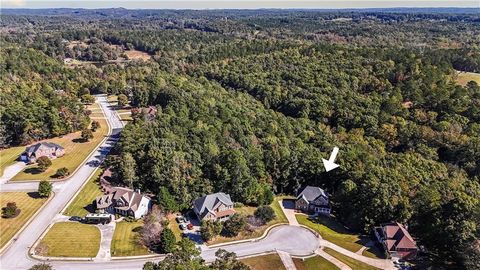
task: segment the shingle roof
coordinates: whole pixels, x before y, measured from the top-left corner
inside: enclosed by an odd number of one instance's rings
[[[194,206],[200,214],[202,218],[209,212],[212,211],[214,206],[220,201],[226,205],[229,206],[233,206],[233,202],[231,200],[230,195],[226,194],[222,192],[206,195],[195,200],[194,202]]]
[[[35,144],[26,148],[26,152],[30,154],[36,152],[38,149],[43,148],[49,148],[64,149],[63,147],[55,143],[47,142],[41,142],[36,144]]]
[[[309,202],[311,202],[318,198],[320,196],[322,196],[327,197],[327,196],[323,189],[319,188],[320,187],[307,186],[297,195],[297,199],[303,196]]]
[[[396,223],[385,224],[381,226],[384,228],[387,246],[388,250],[394,250],[398,248],[413,249],[417,249],[416,243],[409,233],[401,223],[395,222]]]

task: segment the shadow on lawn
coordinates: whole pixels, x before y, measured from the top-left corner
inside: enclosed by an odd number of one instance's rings
[[[39,195],[39,193],[37,192],[27,192],[27,195],[32,198],[35,199],[43,198]]]
[[[33,167],[29,168],[26,168],[24,171],[24,173],[31,174],[38,174],[42,173],[42,169],[41,171],[38,167]]]

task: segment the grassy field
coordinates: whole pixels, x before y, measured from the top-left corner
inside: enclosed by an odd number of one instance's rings
[[[280,258],[277,254],[269,254],[271,255],[267,255],[254,257],[240,260],[249,266],[251,270],[282,270],[286,269],[283,264]]]
[[[458,84],[465,86],[469,81],[474,81],[478,83],[480,86],[480,73],[463,72],[459,72],[458,74],[457,72],[457,77],[456,79]]]
[[[276,215],[276,218],[265,225],[262,226],[253,232],[244,231],[239,234],[235,237],[230,237],[218,236],[208,242],[208,245],[223,243],[233,241],[255,238],[262,236],[266,229],[271,226],[275,224],[282,223],[288,223],[288,221],[280,206],[278,201],[285,197],[276,197],[270,205],[274,210]],[[244,206],[242,207],[236,207],[235,210],[239,213],[246,216],[249,215],[253,215],[256,208],[251,206]]]
[[[356,260],[350,257],[344,255],[332,249],[328,248],[324,248],[324,251],[341,261],[346,264],[353,269],[358,270],[379,270],[379,268],[374,267],[364,263]]]
[[[177,241],[180,241],[182,237],[182,232],[179,227],[179,225],[176,220],[174,215],[173,214],[168,217],[169,222],[168,227],[169,228],[172,230],[175,235]]]
[[[41,239],[40,245],[46,247],[46,250],[40,255],[58,257],[95,257],[98,252],[100,244],[100,231],[96,226],[78,223],[76,222],[62,222],[58,223],[55,223],[42,240]]]
[[[6,149],[0,151],[0,176],[2,176],[5,168],[15,163],[16,161],[20,155],[25,149],[25,147],[21,146],[23,147],[13,147]]]
[[[77,132],[46,140],[45,141],[56,143],[65,148],[65,156],[52,160],[52,165],[44,172],[40,172],[34,164],[28,166],[21,172],[12,178],[12,181],[27,180],[46,180],[51,179],[56,172],[56,170],[62,167],[67,167],[72,174],[75,170],[101,141],[104,139],[108,132],[108,126],[106,120],[102,119],[96,119],[100,122],[101,126],[97,131],[93,133],[94,137],[88,142],[84,142],[79,140],[81,132]]]
[[[295,215],[299,223],[315,230],[326,240],[353,252],[357,252],[364,245],[371,240],[369,237],[351,233],[351,232],[333,218],[325,217],[321,216],[313,220],[305,215]],[[376,258],[383,258],[382,253],[378,249],[374,248],[370,248],[369,251],[364,251],[364,254],[369,257]]]
[[[21,211],[17,217],[8,219],[0,217],[0,247],[3,247],[20,229],[27,221],[42,205],[47,199],[45,198],[39,198],[36,193],[16,192],[0,192],[0,205],[2,208],[5,207],[8,202],[15,202],[17,206]]]
[[[82,189],[74,199],[72,203],[68,207],[64,213],[65,215],[72,216],[84,216],[90,212],[94,212],[94,207],[92,204],[96,197],[103,194],[100,189],[98,182],[99,177],[102,173],[102,169],[97,169]]]
[[[319,256],[313,256],[315,257],[311,257],[304,260],[296,258],[293,258],[294,263],[297,269],[298,270],[319,270],[317,269],[326,270],[339,270],[339,268],[334,265],[334,264]]]
[[[147,248],[143,246],[138,242],[139,232],[144,222],[140,221],[130,222],[122,221],[117,223],[111,245],[111,255],[119,257],[120,256],[130,256],[145,255],[150,253]]]

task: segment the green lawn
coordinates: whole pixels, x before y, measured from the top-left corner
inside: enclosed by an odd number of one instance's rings
[[[82,216],[82,217],[91,212],[93,213],[95,211],[94,206],[92,203],[96,197],[103,194],[99,187],[98,180],[103,170],[101,169],[97,169],[94,174],[93,174],[85,185],[65,211],[64,214],[70,216]]]
[[[379,268],[374,267],[364,263],[356,260],[350,257],[344,255],[332,249],[324,247],[324,251],[329,254],[346,264],[350,267],[355,270],[379,270]]]
[[[304,260],[296,258],[293,258],[294,263],[297,269],[298,270],[319,270],[317,269],[326,270],[339,270],[339,268],[332,263],[328,261],[322,257],[318,256],[313,256],[315,257],[311,257]]]
[[[251,270],[284,270],[285,268],[280,258],[277,254],[269,254],[271,255],[267,255],[254,257],[240,260],[249,266]]]
[[[99,251],[100,241],[100,231],[96,226],[78,223],[79,222],[61,222],[59,223],[55,223],[45,236],[41,241],[37,250],[41,247],[45,247],[44,251],[40,255],[56,257],[95,257]]]
[[[357,252],[365,244],[371,240],[369,237],[356,234],[352,233],[346,228],[334,219],[335,218],[321,216],[312,220],[308,216],[304,215],[295,215],[299,223],[308,227],[316,231],[326,240],[344,248],[353,252]],[[374,248],[370,248],[369,251],[364,251],[364,255],[374,258],[382,258],[382,253],[378,249]]]
[[[0,192],[0,208],[5,207],[8,202],[15,202],[17,206],[21,211],[17,217],[7,219],[0,216],[0,248],[4,246],[20,229],[45,202],[48,199],[44,198],[39,198],[38,194],[34,193],[18,192]]]
[[[288,223],[288,221],[280,206],[278,201],[285,197],[276,197],[270,205],[274,210],[276,215],[276,218],[268,223],[260,227],[254,232],[250,232],[244,231],[240,233],[235,237],[230,237],[218,236],[207,243],[210,245],[228,242],[248,239],[255,238],[262,236],[266,229],[271,226],[275,224],[284,223]],[[249,215],[253,215],[254,211],[255,211],[256,207],[248,206],[243,206],[241,207],[236,207],[235,210],[239,213],[246,216]]]
[[[480,73],[463,72],[459,72],[458,74],[457,72],[457,83],[464,86],[470,81],[474,81],[478,83],[480,86]]]
[[[92,151],[92,150],[96,148],[100,142],[104,139],[108,132],[108,126],[106,120],[102,119],[98,119],[101,125],[101,127],[94,133],[94,138],[87,142],[79,141],[81,132],[77,132],[46,140],[45,141],[56,143],[65,148],[65,156],[52,160],[52,165],[44,172],[39,172],[36,165],[34,164],[28,166],[21,172],[12,178],[12,181],[27,180],[46,180],[51,179],[56,172],[56,170],[62,167],[67,167],[72,174],[76,169]]]
[[[115,230],[111,245],[111,255],[119,257],[122,256],[131,256],[144,255],[149,254],[148,249],[139,243],[138,239],[140,230],[144,222],[139,220],[138,221],[132,222],[122,221],[116,224]]]
[[[169,228],[172,230],[175,235],[177,241],[180,241],[182,237],[182,232],[179,227],[179,225],[176,220],[175,215],[171,215],[169,218],[169,222],[168,227]]]
[[[22,146],[20,147],[13,147],[6,149],[0,151],[0,176],[2,176],[5,168],[15,163],[18,158],[20,155],[25,149],[26,148]]]

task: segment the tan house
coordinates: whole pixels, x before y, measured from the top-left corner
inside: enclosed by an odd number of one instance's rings
[[[119,214],[125,216],[129,216],[133,217],[137,219],[144,217],[148,212],[150,207],[150,199],[142,195],[139,190],[135,191],[131,189],[122,187],[113,187],[108,194],[97,197],[95,201],[96,208],[98,213],[102,213]]]
[[[391,222],[393,223],[383,224],[379,227],[374,227],[374,232],[377,239],[380,242],[391,257],[403,259],[412,259],[416,257],[418,250],[416,243],[405,227],[401,224],[397,222]]]
[[[217,192],[219,193],[210,194],[196,199],[193,204],[193,209],[195,213],[200,221],[205,220],[225,221],[235,214],[235,211],[233,207],[233,203],[229,195],[222,192]]]
[[[27,147],[20,157],[20,160],[29,163],[35,163],[37,159],[43,156],[47,156],[48,158],[52,159],[63,156],[66,153],[63,147],[57,144],[49,142],[41,142],[28,147]]]

